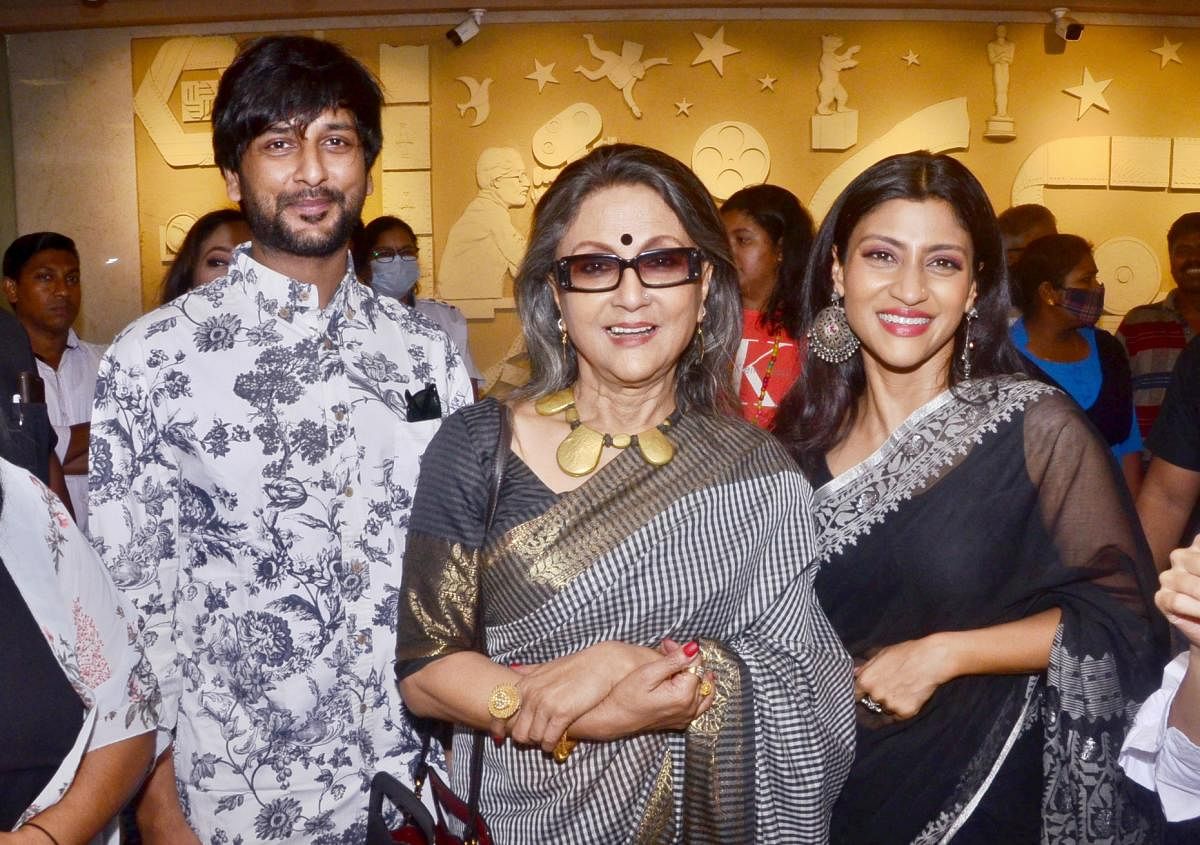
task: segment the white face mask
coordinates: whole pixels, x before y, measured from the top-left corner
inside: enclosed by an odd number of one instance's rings
[[[376,260],[371,261],[371,285],[378,293],[401,300],[410,293],[419,280],[420,271],[417,256],[398,255],[390,261],[384,262]]]

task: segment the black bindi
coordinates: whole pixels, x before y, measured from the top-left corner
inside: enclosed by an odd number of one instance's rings
[[[623,245],[627,246],[631,244],[633,239],[631,235],[627,233],[621,235],[620,240]]]

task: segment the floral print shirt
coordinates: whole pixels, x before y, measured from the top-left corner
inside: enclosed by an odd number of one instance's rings
[[[100,365],[92,424],[90,496],[92,539],[117,584],[132,598],[164,696],[164,727],[174,733],[174,764],[184,810],[202,842],[360,843],[364,840],[368,785],[374,771],[405,772],[420,746],[406,724],[393,673],[400,568],[420,457],[441,420],[408,421],[412,395],[433,385],[445,416],[471,401],[471,386],[458,354],[435,324],[358,284],[351,265],[326,307],[319,308],[317,289],[256,263],[245,245],[236,251],[228,276],[193,291],[135,321],[113,343]]]
[[[51,652],[84,705],[84,719],[74,745],[38,797],[22,814],[21,823],[56,803],[71,785],[84,753],[155,730],[158,724],[161,698],[153,671],[143,652],[134,613],[57,497],[29,472],[0,459],[0,488],[3,492],[3,508],[0,517],[0,557],[49,644]]]

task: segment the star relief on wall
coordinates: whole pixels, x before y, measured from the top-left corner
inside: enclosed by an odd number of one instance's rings
[[[553,73],[556,63],[551,63],[544,65],[535,58],[534,63],[535,67],[534,71],[523,77],[528,80],[532,80],[538,82],[538,93],[540,94],[547,84],[559,84],[559,81],[554,77]]]
[[[1183,42],[1176,43],[1170,42],[1168,38],[1164,35],[1162,46],[1150,50],[1150,52],[1160,55],[1160,70],[1165,69],[1168,64],[1173,62],[1182,64],[1182,60],[1179,55],[1179,50]]]
[[[769,92],[775,92],[775,85],[778,79],[768,74],[758,79],[760,86],[760,91]]]
[[[899,58],[906,64],[906,67],[911,67],[915,65],[920,66],[919,55],[910,49],[905,54]]]
[[[693,106],[685,97],[674,104],[676,109],[676,116],[681,116],[690,117],[690,111]]]
[[[705,36],[699,33],[692,33],[701,47],[701,51],[690,65],[695,66],[707,62],[711,63],[719,75],[723,77],[723,61],[726,56],[741,53],[740,49],[731,46],[725,43],[725,29],[723,25],[711,36]]]
[[[1079,99],[1077,115],[1077,121],[1093,106],[1109,113],[1110,108],[1103,93],[1112,81],[1111,77],[1105,80],[1095,80],[1092,76],[1089,68],[1085,67],[1081,84],[1062,89],[1068,94]]]

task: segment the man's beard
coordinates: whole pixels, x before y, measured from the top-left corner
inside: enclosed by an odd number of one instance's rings
[[[256,242],[277,251],[298,256],[318,258],[328,257],[345,247],[361,214],[362,202],[352,212],[348,207],[346,194],[330,188],[318,188],[276,197],[274,214],[257,200],[252,193],[244,194],[240,205]],[[290,205],[308,199],[324,199],[332,203],[325,215],[337,215],[334,227],[326,232],[312,231],[301,233],[289,228],[283,215]]]

